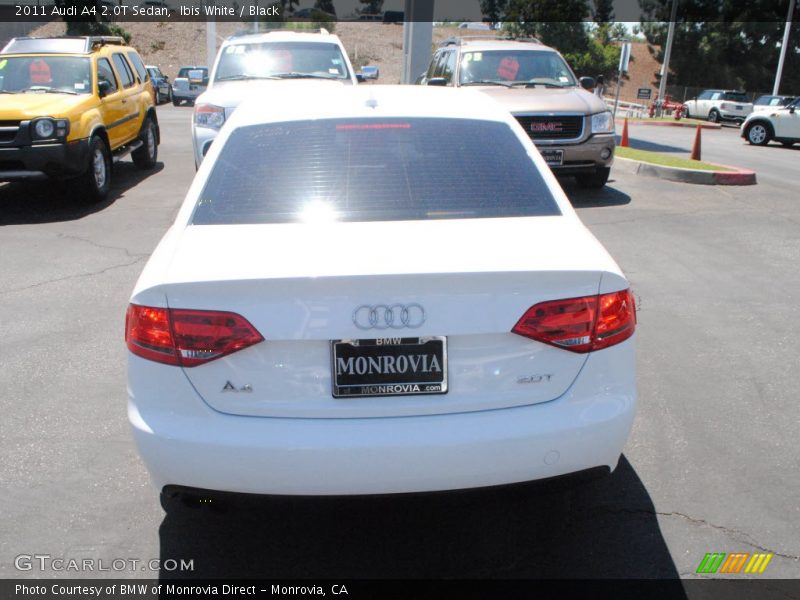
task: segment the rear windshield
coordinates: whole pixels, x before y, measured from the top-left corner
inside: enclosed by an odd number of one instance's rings
[[[192,224],[238,224],[325,221],[382,221],[559,215],[560,211],[541,175],[512,129],[505,123],[460,119],[332,119],[255,125],[236,129],[227,141],[200,196],[192,218]]]
[[[723,99],[729,101],[740,102],[747,103],[748,101],[746,94],[742,93],[731,92],[727,92],[723,94]]]

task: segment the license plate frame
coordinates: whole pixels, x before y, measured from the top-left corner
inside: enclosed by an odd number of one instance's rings
[[[542,156],[548,166],[562,166],[564,157],[564,150],[558,149],[541,149],[540,152]]]
[[[446,394],[448,389],[447,354],[447,339],[444,335],[419,337],[331,340],[331,372],[332,394],[335,398],[390,397],[397,396]],[[382,357],[394,357],[388,360]]]

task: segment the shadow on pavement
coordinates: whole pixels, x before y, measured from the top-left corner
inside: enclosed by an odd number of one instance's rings
[[[678,578],[677,571],[661,533],[649,494],[624,456],[612,476],[567,488],[561,482],[524,484],[447,493],[360,497],[269,497],[229,495],[223,507],[213,509],[197,500],[191,506],[172,499],[159,531],[161,559],[194,560],[194,572],[162,574],[166,578],[186,577],[195,578],[560,578]]]
[[[613,186],[614,181],[613,176],[614,174],[612,166],[612,177],[607,185],[600,189],[592,189],[580,187],[572,178],[567,178],[559,179],[561,186],[575,209],[628,205],[631,201],[631,197]]]
[[[73,181],[51,181],[20,183],[0,183],[0,226],[5,225],[31,224],[70,221],[79,219],[93,213],[103,210],[125,195],[127,191],[163,169],[163,163],[159,162],[151,170],[141,170],[130,162],[120,162],[115,165],[110,191],[105,201],[94,204],[87,203],[72,191]]]
[[[687,129],[688,132],[687,137],[687,147],[680,147],[652,142],[636,138],[632,135],[629,135],[629,147],[635,149],[668,153],[691,153],[692,144],[694,140],[694,130]],[[619,134],[615,136],[617,146],[620,145],[621,136]]]

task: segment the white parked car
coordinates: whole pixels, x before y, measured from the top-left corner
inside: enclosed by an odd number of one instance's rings
[[[728,90],[705,90],[696,98],[689,100],[684,103],[686,118],[706,119],[712,122],[731,121],[743,121],[753,110],[753,104],[747,99],[747,95],[743,92]]]
[[[357,83],[357,78],[340,38],[322,29],[314,32],[306,31],[281,30],[229,38],[222,44],[215,61],[208,89],[196,100],[192,130],[195,165],[199,165],[224,122],[248,94],[259,94],[266,103],[272,103],[276,93],[280,93],[280,88],[265,88],[261,86],[264,81],[310,79],[328,81],[331,85],[340,84],[353,85]]]
[[[788,106],[775,108],[771,111],[754,113],[747,118],[741,126],[741,134],[751,145],[766,145],[771,141],[775,141],[789,147],[796,143],[800,142],[800,114],[798,110],[800,106],[800,99],[796,99]]]
[[[762,95],[753,102],[753,112],[771,112],[779,108],[787,106],[793,102],[796,98],[794,96],[774,95]]]
[[[329,86],[321,82],[316,90],[288,88],[268,104],[256,97],[242,104],[222,129],[199,170],[176,219],[149,260],[134,289],[127,314],[129,418],[140,453],[159,490],[194,489],[275,494],[368,494],[441,490],[505,484],[615,467],[633,423],[636,399],[634,371],[635,302],[620,268],[582,223],[525,130],[500,104],[477,92],[407,86]]]

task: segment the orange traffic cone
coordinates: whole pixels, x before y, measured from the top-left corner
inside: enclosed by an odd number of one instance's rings
[[[691,160],[701,160],[701,126],[699,123],[696,128],[696,133],[694,142],[691,153]]]
[[[628,119],[629,118],[625,117],[624,122],[623,129],[620,142],[620,147],[628,147],[629,145],[628,123]]]

